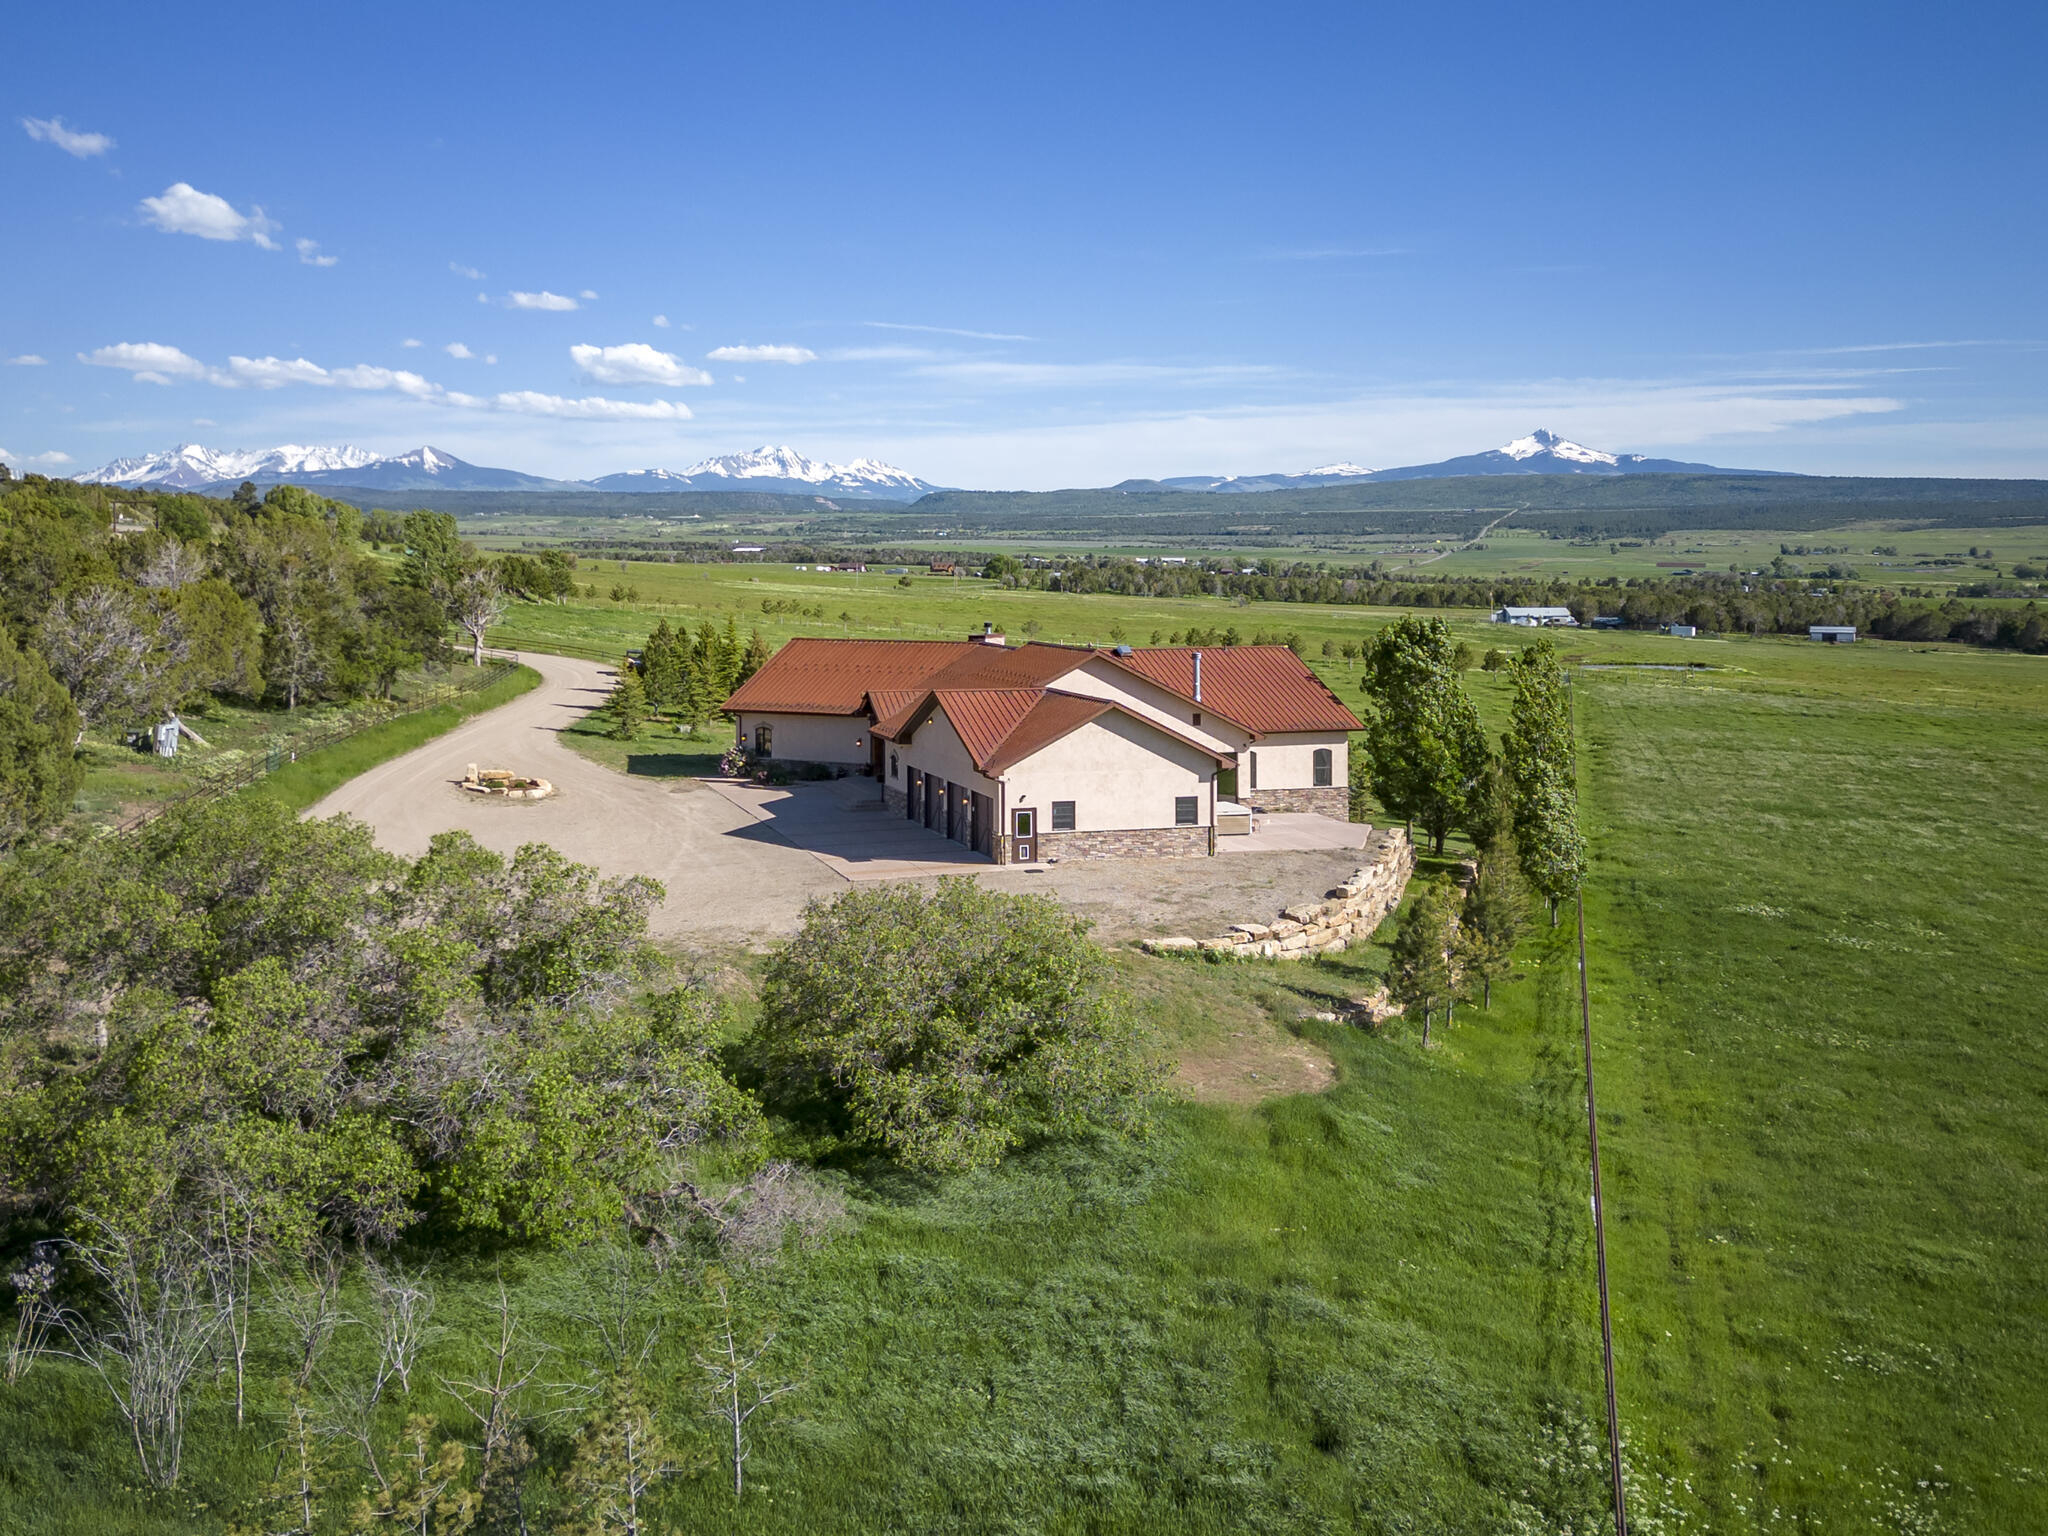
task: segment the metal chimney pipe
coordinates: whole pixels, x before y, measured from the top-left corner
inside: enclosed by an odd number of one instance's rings
[[[1202,694],[1202,653],[1197,649],[1193,654],[1193,698],[1196,703],[1201,702]]]

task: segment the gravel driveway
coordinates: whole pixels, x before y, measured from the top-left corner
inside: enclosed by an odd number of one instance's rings
[[[307,816],[351,815],[372,825],[379,845],[410,857],[422,854],[434,833],[460,829],[502,854],[539,840],[610,875],[639,874],[662,880],[668,896],[650,924],[655,936],[715,946],[763,945],[795,929],[806,901],[851,889],[846,879],[701,782],[620,774],[572,750],[558,736],[565,726],[604,700],[616,675],[613,666],[564,657],[522,655],[544,679],[538,688],[344,784],[308,811]],[[994,888],[1052,893],[1097,924],[1098,937],[1113,940],[1167,933],[1208,934],[1239,920],[1269,920],[1280,907],[1320,895],[1359,865],[1356,850],[1241,855],[1229,858],[1090,861],[1044,871],[986,869],[976,876]],[[552,799],[529,803],[486,800],[457,788],[469,763],[545,777],[560,790]]]

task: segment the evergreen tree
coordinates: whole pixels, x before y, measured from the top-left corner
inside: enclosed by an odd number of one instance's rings
[[[461,1536],[473,1526],[479,1500],[475,1492],[463,1486],[467,1455],[459,1441],[443,1440],[437,1449],[430,1446],[433,1422],[427,1415],[410,1415],[387,1463],[394,1469],[387,1485],[357,1505],[353,1529],[360,1536],[380,1536],[383,1532],[404,1531],[417,1536]]]
[[[676,634],[664,618],[644,643],[640,674],[648,706],[657,712],[678,710],[686,703],[687,669],[686,659]]]
[[[1460,915],[1456,951],[1459,969],[1482,984],[1482,1007],[1489,1008],[1492,982],[1508,970],[1513,952],[1527,925],[1529,896],[1519,868],[1520,857],[1511,828],[1504,827],[1479,856],[1476,878],[1465,896]]]
[[[634,1383],[624,1375],[613,1379],[598,1410],[578,1436],[563,1487],[576,1516],[564,1529],[574,1536],[641,1536],[650,1529],[646,1506],[653,1485],[677,1471],[652,1416]]]
[[[1411,1018],[1421,1016],[1423,1045],[1429,1044],[1431,1020],[1436,1010],[1449,1007],[1454,987],[1451,953],[1455,912],[1454,898],[1447,882],[1440,878],[1419,880],[1402,915],[1391,951],[1387,981],[1389,992]]]
[[[1348,756],[1348,819],[1354,823],[1365,823],[1370,817],[1371,771],[1369,752],[1363,743],[1353,741]]]
[[[633,740],[646,717],[647,697],[640,678],[629,670],[621,672],[608,701],[613,718],[610,734],[614,739]]]
[[[751,631],[741,662],[736,684],[743,684],[765,666],[771,658],[771,651],[757,627]]]
[[[1389,811],[1425,828],[1439,854],[1449,831],[1462,822],[1469,790],[1484,770],[1487,752],[1477,710],[1463,690],[1454,663],[1455,649],[1446,620],[1409,615],[1398,619],[1374,636],[1367,648],[1363,688],[1374,704],[1366,732],[1373,792]]]
[[[719,703],[737,687],[740,681],[745,652],[734,615],[728,614],[725,625],[718,640],[720,695]]]
[[[74,754],[73,744],[82,724],[69,695],[37,651],[19,648],[4,626],[0,626],[0,850],[4,850],[64,816],[83,778],[84,767]]]

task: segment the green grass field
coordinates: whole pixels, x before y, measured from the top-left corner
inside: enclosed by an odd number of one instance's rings
[[[1598,634],[1566,640],[1593,663],[1710,661],[1717,671],[1580,670],[1576,684],[1593,873],[1588,896],[1621,1400],[1637,1531],[2020,1532],[2048,1528],[2048,1282],[2044,908],[2048,896],[2048,661],[1955,649]],[[1600,1381],[1570,929],[1538,930],[1490,1014],[1467,1008],[1428,1053],[1400,1026],[1381,1036],[1294,1021],[1335,994],[1364,990],[1382,956],[1370,948],[1307,969],[1121,957],[1131,989],[1168,1041],[1213,1041],[1220,1021],[1271,1019],[1328,1049],[1339,1073],[1331,1091],[1243,1107],[1174,1104],[1139,1146],[1046,1148],[981,1177],[927,1184],[867,1168],[841,1174],[854,1219],[837,1237],[749,1282],[745,1308],[780,1325],[779,1360],[807,1384],[759,1427],[746,1502],[704,1470],[674,1481],[659,1512],[669,1528],[772,1532],[1587,1532],[1601,1529]],[[755,611],[765,595],[854,612],[851,633],[960,634],[984,620],[1082,640],[1194,624],[1289,629],[1349,639],[1385,617],[1361,611],[1000,594],[921,577],[906,595],[796,572],[635,566],[641,610],[603,602],[517,610],[509,642],[611,656],[666,615]],[[43,1533],[215,1531],[270,1468],[270,1424],[237,1433],[217,1389],[197,1405],[184,1491],[140,1494],[126,1442],[99,1389],[76,1367],[49,1361],[0,1399],[0,1530]],[[414,1404],[456,1431],[461,1419],[435,1378],[473,1365],[486,1291],[501,1272],[556,1356],[558,1380],[590,1353],[588,1253],[437,1257],[443,1302]],[[652,1373],[671,1438],[701,1447],[693,1290],[678,1282]],[[1477,672],[1468,681],[1496,730],[1505,690]],[[578,743],[631,765],[659,743]],[[542,1437],[543,1466],[560,1469],[568,1426]],[[274,1337],[261,1346],[259,1376],[281,1368]],[[1501,633],[1460,619],[1476,646]],[[800,621],[762,616],[775,639]]]

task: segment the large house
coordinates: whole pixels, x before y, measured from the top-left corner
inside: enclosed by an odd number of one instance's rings
[[[768,761],[841,767],[873,774],[889,808],[1005,863],[1132,854],[1213,854],[1218,800],[1270,811],[1309,811],[1341,819],[1347,815],[1348,735],[1363,728],[1355,715],[1287,647],[1101,648],[1032,643],[1012,648],[999,633],[957,642],[796,638],[726,700],[740,744]]]

